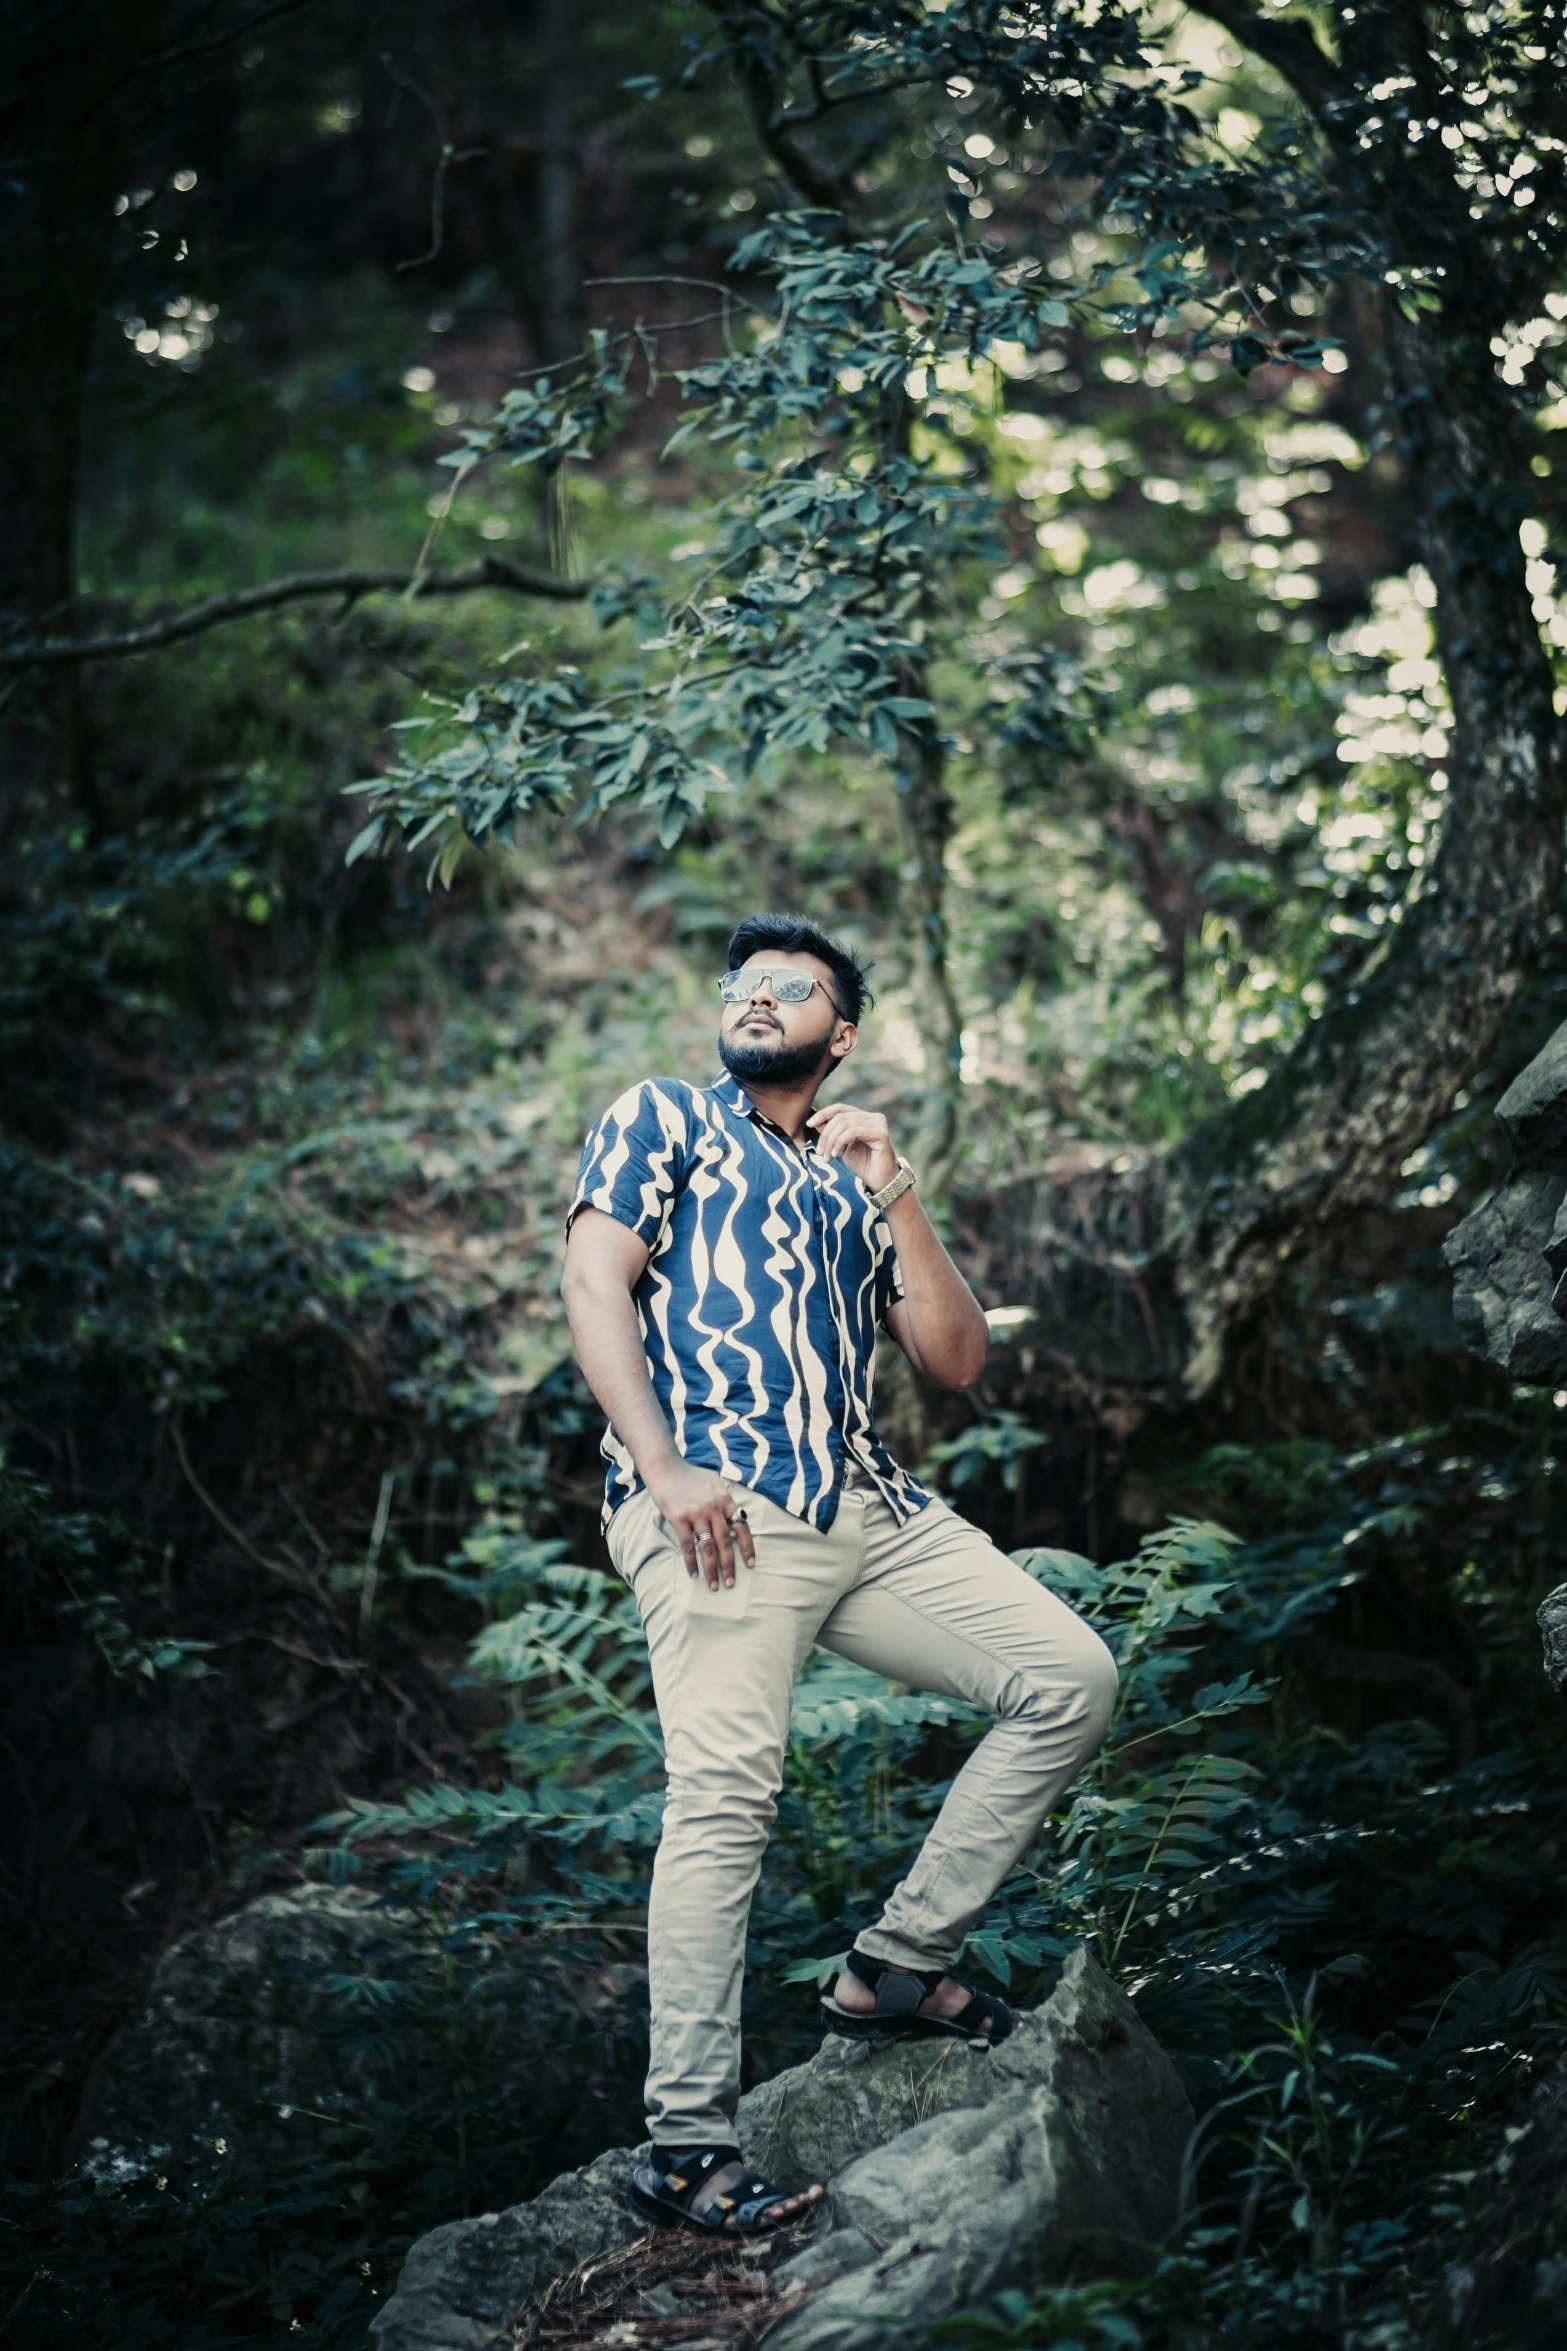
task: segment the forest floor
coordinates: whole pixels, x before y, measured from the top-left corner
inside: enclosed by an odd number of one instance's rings
[[[805,2242],[816,2222],[809,2219],[747,2243],[724,2246],[684,2230],[653,2232],[616,2255],[587,2261],[561,2276],[516,2316],[513,2351],[697,2351],[700,2345],[718,2351],[751,2351],[799,2302],[799,2295],[776,2292],[770,2274]]]

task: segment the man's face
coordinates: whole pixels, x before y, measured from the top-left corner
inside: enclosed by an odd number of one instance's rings
[[[727,1002],[722,1007],[719,1035],[719,1055],[732,1075],[744,1083],[795,1084],[820,1073],[829,1063],[851,1050],[857,1034],[853,1026],[839,1017],[834,1001],[836,984],[830,968],[806,951],[760,950],[739,967],[748,979],[764,973],[770,978],[749,1001]],[[787,972],[803,974],[815,983],[803,1002],[780,1002],[773,989],[772,978]]]

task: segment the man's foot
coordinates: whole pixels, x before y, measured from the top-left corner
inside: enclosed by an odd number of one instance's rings
[[[762,2234],[808,2215],[825,2194],[819,2183],[800,2193],[786,2194],[761,2177],[724,2146],[672,2153],[653,2151],[648,2162],[635,2168],[628,2189],[629,2200],[638,2213],[662,2226],[686,2227],[712,2235],[742,2238]]]
[[[999,1995],[980,1991],[956,1978],[908,1969],[875,1960],[855,1950],[837,1980],[833,1994],[821,2000],[822,2018],[828,2030],[855,2039],[881,2040],[909,2037],[948,2037],[990,2047],[1013,2032],[1019,2020]]]
[[[700,2189],[689,2205],[692,2216],[698,2218],[708,2214],[716,2198],[729,2195],[739,2183],[749,2185],[754,2176],[740,2160],[724,2164]],[[824,2190],[820,2184],[813,2184],[809,2189],[767,2207],[768,2226],[782,2225],[802,2216],[823,2200]]]
[[[919,2003],[918,2014],[954,2020],[966,2007],[973,1996],[971,1991],[952,1978],[944,1976],[934,1990]],[[876,2011],[876,1994],[873,1988],[846,1969],[837,1978],[834,1995],[839,2006],[852,2014],[870,2015]],[[892,1968],[890,1972],[902,1974],[914,1971]]]

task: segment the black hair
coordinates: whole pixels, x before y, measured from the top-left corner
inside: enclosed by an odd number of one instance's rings
[[[857,1025],[864,1011],[875,1002],[867,977],[869,967],[854,949],[830,937],[815,922],[806,917],[775,912],[751,914],[736,928],[727,945],[727,970],[739,969],[752,955],[771,949],[812,954],[827,966],[834,976],[834,995],[843,1018]]]

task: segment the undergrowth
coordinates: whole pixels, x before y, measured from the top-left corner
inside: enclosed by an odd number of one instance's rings
[[[1369,1450],[1226,1448],[1187,1473],[1230,1523],[1175,1516],[1128,1560],[1102,1567],[1060,1550],[1021,1553],[1026,1569],[1092,1617],[1118,1656],[1122,1692],[1107,1748],[970,1942],[968,1962],[1030,2004],[1076,1939],[1090,1939],[1180,2065],[1198,2109],[1187,2220],[1152,2279],[1007,2300],[943,2331],[976,2347],[1331,2344],[1352,2351],[1504,2336],[1433,2331],[1431,2296],[1540,2120],[1567,2010],[1567,1948],[1553,1866],[1567,1828],[1567,1787],[1539,1696],[1526,1603],[1563,1572],[1554,1406],[1525,1392],[1509,1422],[1418,1432]],[[348,1806],[321,1824],[310,1867],[372,1893],[392,1926],[385,1963],[313,1986],[333,2003],[347,2073],[374,2057],[383,2090],[332,2118],[298,2177],[258,2184],[221,2163],[97,2150],[62,2191],[30,2191],[10,2208],[15,2343],[197,2343],[354,2342],[417,2228],[521,2194],[633,2122],[640,2049],[638,1939],[659,1812],[660,1750],[635,1606],[614,1576],[574,1564],[528,1530],[536,1498],[524,1478],[433,1573],[480,1612],[469,1669],[504,1693],[507,1714],[478,1777]],[[898,1690],[821,1656],[800,1683],[779,1825],[752,1920],[746,2023],[753,2075],[802,2057],[815,2039],[809,1985],[888,1890],[982,1723],[955,1702]],[[1471,1735],[1331,1692],[1332,1628],[1353,1607],[1374,1611],[1417,1563],[1450,1605]],[[516,2098],[519,2034],[537,2092]]]

